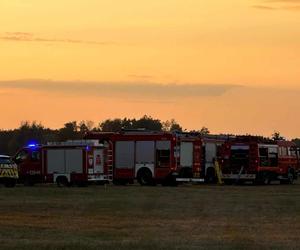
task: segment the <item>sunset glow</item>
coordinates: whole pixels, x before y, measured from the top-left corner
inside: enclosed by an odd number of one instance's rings
[[[186,129],[198,129],[205,125],[214,133],[244,133],[271,135],[276,129],[289,138],[300,136],[300,36],[300,1],[284,0],[273,1],[261,0],[154,0],[150,1],[136,0],[44,0],[0,0],[0,109],[2,116],[0,128],[15,128],[24,120],[37,121],[54,128],[62,126],[65,122],[73,120],[92,120],[96,122],[109,118],[122,117],[140,117],[145,114],[164,120],[174,118]]]

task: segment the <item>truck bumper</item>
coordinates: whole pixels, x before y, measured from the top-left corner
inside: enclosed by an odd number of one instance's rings
[[[200,183],[204,183],[205,180],[202,178],[176,178],[176,182],[189,182]]]
[[[105,181],[109,181],[109,177],[105,175],[88,175],[88,181],[90,182]]]
[[[222,179],[225,180],[231,180],[229,179],[238,180],[236,179],[245,180],[255,180],[256,178],[256,174],[240,174],[242,175],[236,174],[222,174]]]

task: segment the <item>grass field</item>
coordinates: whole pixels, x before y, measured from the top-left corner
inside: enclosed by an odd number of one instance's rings
[[[293,185],[247,186],[210,186],[206,185],[194,186],[190,185],[175,187],[106,186],[92,186],[85,188],[59,188],[55,186],[19,187],[12,189],[0,188],[0,249],[7,249],[246,249],[300,249],[300,183]]]

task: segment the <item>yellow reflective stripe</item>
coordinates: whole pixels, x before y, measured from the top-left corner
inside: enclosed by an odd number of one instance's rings
[[[0,169],[0,177],[7,177],[18,178],[18,171],[16,168],[12,168],[8,169],[8,168],[3,169],[4,168]]]

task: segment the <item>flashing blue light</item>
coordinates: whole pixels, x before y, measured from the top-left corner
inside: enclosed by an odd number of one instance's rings
[[[89,151],[90,149],[90,147],[88,146],[86,146],[86,150]]]
[[[38,144],[35,140],[32,140],[28,141],[27,147],[31,148],[35,148],[39,145]]]

